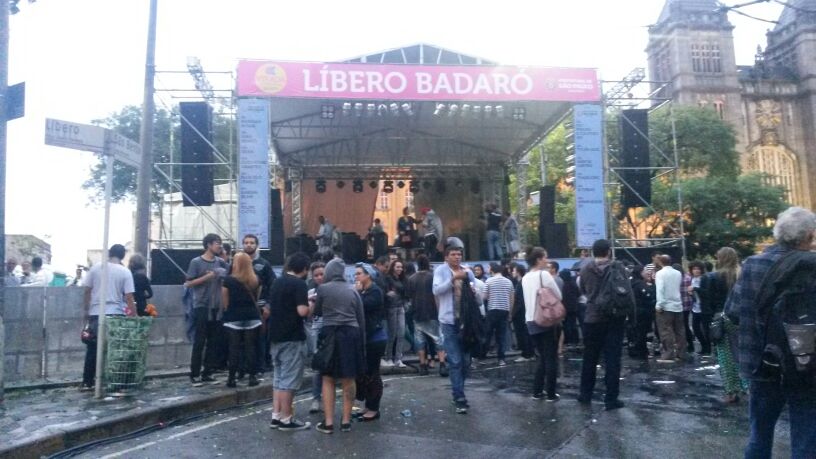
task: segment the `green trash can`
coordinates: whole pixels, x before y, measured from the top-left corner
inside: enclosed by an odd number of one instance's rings
[[[145,375],[149,333],[153,321],[152,317],[107,317],[106,326],[106,357],[103,378],[107,392],[113,395],[123,395],[140,388],[143,384]]]

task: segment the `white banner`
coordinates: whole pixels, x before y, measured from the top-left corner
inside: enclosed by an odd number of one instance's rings
[[[257,99],[238,99],[239,158],[238,185],[238,237],[242,239],[245,234],[253,234],[258,236],[260,248],[269,248],[270,191],[269,158],[269,101]]]
[[[602,107],[598,105],[588,104],[574,105],[575,178],[576,194],[576,239],[578,247],[591,247],[595,240],[606,238],[606,219],[605,196],[603,165],[603,133],[602,124],[603,120]]]

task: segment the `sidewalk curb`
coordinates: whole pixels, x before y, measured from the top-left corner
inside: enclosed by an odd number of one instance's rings
[[[206,395],[161,407],[147,409],[139,413],[128,413],[111,417],[91,425],[67,429],[14,446],[0,449],[0,459],[10,458],[37,458],[49,455],[96,440],[127,434],[146,427],[166,424],[175,420],[219,410],[230,408],[257,401],[271,399],[273,391],[272,384],[263,384],[252,388],[244,388]]]

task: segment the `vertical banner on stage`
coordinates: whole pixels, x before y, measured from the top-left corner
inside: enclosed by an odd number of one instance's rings
[[[602,123],[603,117],[601,105],[583,104],[574,105],[575,178],[576,194],[576,239],[578,247],[591,247],[595,240],[606,238],[606,218],[603,164],[603,134]]]
[[[270,217],[269,200],[270,181],[269,168],[269,101],[257,99],[238,99],[239,159],[238,184],[238,237],[242,238],[245,234],[256,234],[261,248],[269,248],[269,221]]]

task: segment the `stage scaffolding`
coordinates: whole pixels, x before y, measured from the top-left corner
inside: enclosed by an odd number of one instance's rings
[[[664,151],[650,135],[635,128],[639,135],[647,139],[651,151],[649,167],[622,167],[620,153],[608,145],[608,137],[605,135],[605,180],[609,202],[607,214],[610,234],[615,252],[624,252],[629,258],[636,259],[631,249],[650,249],[657,250],[673,247],[680,248],[684,260],[686,256],[685,233],[683,215],[683,198],[680,186],[680,173],[673,101],[664,95],[670,93],[670,82],[647,81],[644,68],[636,68],[620,81],[601,81],[604,94],[605,129],[619,129],[617,124],[619,119],[631,124],[630,120],[622,116],[622,111],[630,109],[647,109],[650,114],[660,109],[668,111],[672,129],[672,140],[671,151]],[[653,185],[662,179],[670,189],[676,192],[677,206],[675,210],[659,212],[654,208],[652,200],[648,200],[641,196],[625,178],[623,172],[627,171],[648,171]],[[663,225],[669,234],[661,234],[662,238],[645,237],[645,227],[654,221],[654,214],[675,213],[676,221],[667,220]],[[625,187],[637,197],[642,206],[624,209],[620,202],[620,194]],[[642,215],[644,210],[649,210],[648,215]]]
[[[175,150],[174,132],[171,128],[169,162],[154,162],[154,171],[169,183],[171,192],[162,196],[159,202],[158,215],[158,227],[152,226],[151,246],[163,251],[167,249],[201,248],[202,232],[214,232],[222,236],[224,242],[235,243],[237,227],[237,183],[235,170],[237,141],[235,134],[237,111],[235,93],[235,76],[233,71],[204,71],[198,58],[188,58],[187,70],[174,70],[156,71],[156,96],[157,105],[170,113],[174,123],[189,123],[178,111],[178,102],[203,101],[208,103],[213,111],[213,117],[223,117],[229,125],[226,149],[216,148],[215,135],[209,144],[213,151],[213,163],[183,163],[179,151]],[[187,196],[181,188],[180,168],[186,166],[212,166],[214,170],[215,199],[212,206],[200,206],[193,201],[194,207],[183,207],[182,200]],[[186,226],[191,223],[197,227],[194,231]],[[197,135],[204,137],[202,133],[193,128]]]

